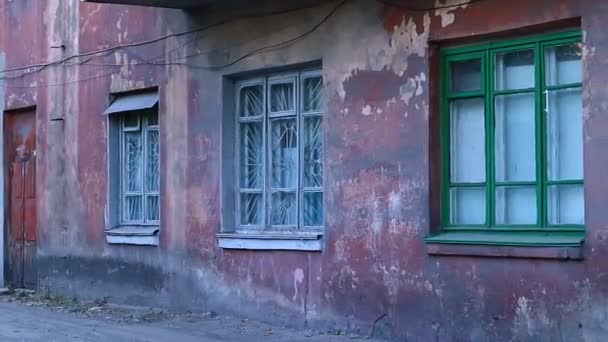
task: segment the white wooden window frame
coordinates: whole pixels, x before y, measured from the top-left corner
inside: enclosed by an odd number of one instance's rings
[[[323,77],[321,70],[308,70],[305,71],[270,75],[238,81],[235,85],[235,107],[234,116],[236,120],[234,134],[236,151],[234,161],[235,168],[234,181],[236,185],[237,195],[235,199],[235,221],[237,225],[237,233],[257,233],[261,231],[284,232],[294,231],[299,232],[321,232],[324,225],[314,226],[304,226],[303,197],[305,193],[318,192],[324,193],[324,187],[303,187],[303,177],[304,147],[302,143],[302,137],[304,125],[304,119],[308,117],[323,117],[324,111],[323,103],[320,111],[304,112],[304,104],[302,100],[303,84],[306,79],[310,78]],[[271,188],[272,171],[270,131],[272,120],[288,118],[297,118],[296,122],[298,154],[297,173],[297,183],[295,188],[297,212],[297,225],[271,225],[272,201],[271,196],[273,192],[286,191],[294,191],[293,188]],[[262,120],[263,157],[264,165],[262,185],[262,189],[241,189],[240,145],[241,141],[241,125],[250,122],[258,122]],[[241,194],[249,192],[258,193],[262,191],[263,211],[262,225],[254,225],[242,224],[241,201]],[[241,105],[241,89],[255,85],[262,85],[263,95],[263,112],[261,116],[249,117],[241,117],[240,113]],[[272,112],[270,99],[272,84],[292,83],[294,91],[294,106],[293,110],[277,112]],[[315,245],[314,250],[320,248]],[[320,124],[324,125],[325,120]],[[323,221],[325,215],[323,211]]]
[[[155,109],[150,110],[142,110],[124,114],[120,116],[119,153],[119,160],[120,164],[119,171],[120,195],[119,220],[121,226],[158,226],[160,221],[160,205],[161,201],[160,194],[160,189],[154,191],[150,191],[147,186],[148,146],[147,141],[149,132],[154,131],[159,132],[159,145],[160,141],[159,119],[157,116],[157,121],[155,125],[149,125],[149,119]],[[126,190],[125,177],[125,155],[126,153],[125,132],[133,132],[138,130],[141,136],[142,150],[142,190],[135,192]],[[127,210],[126,197],[130,195],[142,195],[142,220],[126,220],[126,214]],[[148,214],[148,203],[147,199],[152,196],[157,196],[159,204],[159,220],[150,220],[147,218]],[[126,116],[137,116],[137,127],[129,127],[125,126]]]

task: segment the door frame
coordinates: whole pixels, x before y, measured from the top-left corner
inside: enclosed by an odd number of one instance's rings
[[[6,253],[9,251],[6,245],[6,236],[8,233],[6,222],[7,212],[10,208],[6,205],[9,203],[6,185],[7,175],[8,171],[5,158],[5,120],[7,119],[7,115],[12,114],[18,115],[21,112],[34,111],[34,121],[37,123],[37,107],[35,104],[8,108],[10,109],[5,109],[4,98],[5,91],[2,80],[0,82],[0,112],[2,115],[0,119],[0,141],[1,145],[0,152],[0,193],[2,194],[0,197],[0,247],[1,251],[0,256],[0,287],[6,287],[5,271],[6,271],[5,263],[7,259]],[[37,124],[35,125],[35,134],[36,138],[35,145],[38,146]],[[38,172],[38,168],[36,168],[36,173]],[[37,174],[35,176],[37,179]]]

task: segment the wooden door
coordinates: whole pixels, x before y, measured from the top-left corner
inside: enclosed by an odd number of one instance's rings
[[[5,176],[7,180],[5,183],[8,196],[4,197],[9,201],[5,208],[7,221],[5,226],[8,232],[5,236],[7,240],[7,283],[15,287],[24,288],[36,288],[37,282],[36,248],[37,232],[36,187],[36,142],[35,109],[25,111],[7,112],[5,116],[4,136],[5,150]]]

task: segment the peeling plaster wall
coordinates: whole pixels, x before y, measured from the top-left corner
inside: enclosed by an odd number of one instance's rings
[[[89,65],[55,68],[20,79],[7,81],[5,108],[37,104],[41,166],[38,171],[40,288],[90,299],[109,296],[111,301],[135,304],[158,304],[180,309],[218,310],[293,325],[344,329],[409,340],[597,340],[608,334],[607,236],[608,211],[603,209],[608,186],[605,180],[608,142],[607,81],[608,40],[602,29],[608,7],[601,2],[568,0],[510,1],[488,0],[431,12],[410,12],[371,1],[352,0],[316,32],[288,46],[268,51],[220,71],[174,65],[136,65],[147,58],[195,55],[186,62],[194,66],[222,65],[253,49],[289,39],[309,29],[329,12],[334,3],[267,18],[242,19],[199,33],[193,41],[189,35],[116,52],[92,60]],[[587,237],[584,262],[568,261],[428,256],[423,241],[431,226],[429,146],[434,97],[430,43],[451,39],[462,39],[566,20],[581,17],[584,40],[585,177]],[[325,144],[326,215],[325,242],[323,253],[219,250],[215,235],[221,224],[221,157],[222,89],[225,77],[246,72],[280,67],[322,60],[326,92]],[[124,43],[140,41],[213,23],[230,13],[187,13],[178,11],[81,3],[75,0],[4,1],[2,48],[9,68]],[[109,93],[153,86],[160,87],[162,227],[159,247],[108,246],[104,236],[107,184],[107,122],[101,114],[109,102]],[[436,0],[438,6],[464,2]]]

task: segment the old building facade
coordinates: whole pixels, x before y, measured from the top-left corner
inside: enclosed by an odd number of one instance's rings
[[[608,17],[608,5],[593,0],[333,1],[264,1],[254,6],[242,1],[150,1],[6,0],[1,2],[0,70],[3,149],[4,282],[87,299],[107,297],[113,302],[140,305],[160,305],[181,310],[212,310],[302,327],[345,330],[402,340],[600,340],[607,332],[608,212],[602,208],[608,189],[604,171],[608,163],[607,74],[608,46],[602,24]]]

